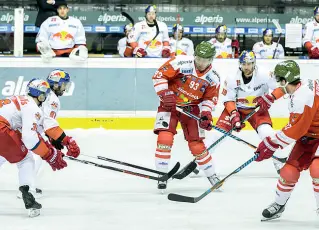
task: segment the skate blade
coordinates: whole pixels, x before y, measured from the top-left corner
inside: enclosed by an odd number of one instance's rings
[[[281,217],[282,213],[278,214],[277,214],[270,218],[268,218],[262,217],[261,221],[263,222],[272,220],[277,219]]]
[[[32,208],[28,210],[28,215],[31,219],[32,218],[39,216],[41,212],[41,209],[36,209]]]
[[[31,192],[35,199],[38,200],[36,199],[41,199],[43,196],[43,194],[39,193],[35,193]],[[22,194],[20,191],[17,195],[17,199],[22,199]]]

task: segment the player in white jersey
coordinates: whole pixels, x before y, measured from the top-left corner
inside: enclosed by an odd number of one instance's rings
[[[256,151],[259,155],[256,161],[261,161],[270,158],[278,148],[284,148],[293,143],[295,143],[290,153],[286,163],[280,172],[280,178],[278,179],[274,202],[262,212],[262,220],[267,220],[279,218],[285,210],[285,206],[289,199],[300,177],[302,171],[309,169],[310,174],[312,181],[317,210],[317,214],[319,214],[319,79],[305,79],[301,80],[300,73],[300,68],[296,62],[292,60],[287,60],[277,64],[274,70],[274,77],[277,79],[278,85],[285,93],[289,95],[289,100],[288,107],[290,115],[288,124],[275,134],[266,137],[259,145]],[[302,196],[307,196],[310,194],[306,193]],[[303,197],[298,198],[303,200]]]
[[[220,25],[216,27],[215,32],[215,38],[213,38],[210,40],[208,41],[211,43],[215,46],[216,50],[216,54],[215,58],[236,58],[238,57],[238,53],[234,52],[233,54],[233,47],[234,45],[234,49],[238,52],[239,48],[240,47],[236,47],[239,45],[237,41],[235,46],[231,39],[227,38],[227,29],[226,25]]]
[[[258,42],[254,44],[253,49],[257,59],[259,58],[266,59],[272,59],[274,55],[274,59],[283,59],[285,56],[283,46],[275,42],[273,42],[273,31],[270,29],[265,29],[263,32],[263,41]],[[275,56],[274,54],[275,52]]]
[[[170,43],[171,57],[173,57],[177,55],[188,55],[192,56],[194,53],[194,47],[193,43],[190,39],[183,37],[183,35],[184,29],[182,25],[176,24],[172,27],[173,37],[170,38]]]
[[[127,39],[128,35],[131,31],[133,27],[133,24],[128,24],[124,26],[124,33],[125,37],[121,38],[118,42],[117,50],[118,50],[120,57],[125,57],[124,53],[127,45]]]
[[[304,32],[303,43],[304,47],[306,48],[308,52],[309,58],[314,59],[319,59],[319,7],[315,7],[314,10],[314,20],[306,24]]]
[[[65,71],[60,69],[56,69],[51,72],[47,78],[47,82],[49,83],[51,90],[46,101],[42,105],[43,112],[44,118],[43,126],[45,134],[49,137],[49,140],[54,147],[60,150],[64,148],[64,145],[67,149],[67,155],[76,158],[80,155],[80,149],[75,140],[71,137],[66,135],[62,128],[60,128],[59,124],[56,119],[56,115],[57,116],[60,109],[60,101],[58,97],[63,95],[65,91],[69,89],[71,82],[70,75]]]
[[[27,96],[15,96],[0,101],[0,142],[5,144],[0,144],[0,155],[11,163],[17,163],[19,171],[19,189],[22,193],[22,197],[25,204],[25,208],[29,210],[29,215],[32,217],[36,216],[40,214],[41,204],[37,203],[34,197],[29,191],[29,189],[33,182],[34,162],[31,152],[41,156],[43,160],[46,160],[50,165],[54,171],[62,169],[68,165],[62,158],[62,152],[56,149],[51,145],[43,140],[39,132],[39,127],[42,126],[44,117],[40,107],[42,103],[46,100],[50,90],[49,85],[46,81],[38,79],[32,79],[27,86]]]
[[[50,86],[51,90],[48,95],[45,101],[41,104],[41,108],[43,113],[43,123],[38,129],[39,133],[44,134],[48,137],[50,142],[57,150],[62,150],[65,145],[68,150],[67,155],[77,158],[80,153],[80,149],[77,144],[72,137],[66,136],[63,130],[59,126],[56,117],[60,109],[60,101],[58,97],[63,95],[64,92],[67,91],[71,83],[70,76],[65,70],[55,69],[48,75],[47,80]],[[42,164],[42,159],[35,154],[33,155],[35,162],[34,173],[34,177],[36,177],[39,173],[40,168]],[[34,197],[40,197],[43,191],[35,186],[36,178],[33,179],[33,183],[30,187],[30,192],[36,196]],[[6,160],[0,157],[0,167]],[[18,198],[21,198],[21,194],[18,194]]]
[[[155,22],[156,18],[156,6],[148,6],[145,11],[145,20],[142,21],[135,24],[133,29],[129,35],[128,40],[129,45],[125,51],[125,56],[130,57],[134,56],[139,57],[158,57],[169,58],[170,54],[169,38],[167,25],[163,22],[157,21],[158,26],[159,30],[159,33],[154,40],[152,40],[155,36],[157,31]]]
[[[221,95],[221,100],[225,107],[216,124],[220,128],[228,132],[232,129],[238,132],[246,125],[240,122],[261,103],[264,107],[264,101],[274,100],[273,98],[279,98],[285,94],[280,89],[276,89],[276,80],[271,76],[267,70],[257,67],[255,54],[251,51],[243,51],[239,58],[239,70],[235,73],[229,75],[225,80]],[[263,107],[248,120],[248,121],[257,132],[260,138],[262,139],[274,133],[272,126],[272,122],[268,110]],[[224,134],[216,132],[209,142],[212,143],[219,139]],[[282,166],[279,161],[274,161],[277,172]],[[275,89],[270,96],[268,93],[270,89]]]
[[[57,4],[59,5],[58,10],[58,16],[49,17],[48,19],[43,22],[36,38],[37,49],[41,52],[41,56],[44,61],[49,61],[55,56],[64,56],[68,57],[72,60],[79,61],[85,61],[88,56],[88,51],[86,47],[86,42],[85,31],[81,22],[79,19],[69,16],[68,15],[69,10],[66,2],[63,1]]]

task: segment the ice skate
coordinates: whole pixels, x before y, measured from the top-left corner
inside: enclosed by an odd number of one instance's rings
[[[280,205],[275,202],[268,207],[269,208],[264,209],[262,213],[262,217],[261,221],[266,221],[274,219],[280,218],[285,209],[285,205]]]
[[[212,186],[215,186],[219,181],[220,183],[220,181],[219,177],[215,174],[211,175],[213,176],[207,177]],[[216,187],[216,191],[222,191],[222,189],[220,187],[222,184],[217,188]]]
[[[28,211],[29,218],[30,217],[35,217],[40,215],[40,211],[42,207],[42,205],[36,202],[35,198],[33,196],[29,191],[29,186],[27,185],[23,186],[20,186],[19,189],[21,191],[23,202],[24,200],[25,207]]]

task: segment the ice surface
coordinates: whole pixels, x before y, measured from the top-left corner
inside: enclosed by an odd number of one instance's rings
[[[273,201],[277,178],[278,177],[270,160],[262,163],[254,162],[235,176],[231,177],[223,186],[223,192],[213,192],[197,204],[176,203],[168,200],[166,195],[159,194],[156,188],[156,182],[149,180],[74,162],[68,161],[68,168],[54,173],[45,162],[39,181],[45,196],[38,201],[43,205],[41,216],[32,219],[28,218],[22,202],[16,198],[18,183],[16,165],[5,164],[0,171],[0,230],[105,230],[188,230],[221,229],[250,230],[275,229],[289,230],[302,229],[319,229],[319,221],[315,211],[315,203],[310,176],[308,172],[304,172],[289,201],[286,210],[280,220],[269,222],[260,222],[261,211]],[[111,131],[99,129],[93,130],[72,130],[67,132],[77,140],[81,148],[82,153],[93,156],[99,155],[149,167],[154,168],[154,153],[156,141],[156,136],[150,131]],[[215,160],[217,171],[223,176],[229,173],[253,155],[252,148],[228,138],[216,150],[213,156]],[[210,187],[208,180],[203,177],[198,178],[187,178],[181,181],[175,180],[169,182],[167,193],[171,192],[194,196],[198,195]],[[172,162],[180,161],[183,166],[192,159],[181,132],[176,135],[173,150]],[[256,145],[259,143],[257,135],[252,131],[242,131],[239,136]],[[93,160],[87,157],[82,159]],[[122,166],[112,164],[117,167]]]

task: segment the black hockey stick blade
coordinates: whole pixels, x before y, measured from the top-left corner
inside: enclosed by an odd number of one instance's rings
[[[186,167],[181,170],[177,174],[173,175],[174,180],[175,179],[179,179],[180,180],[184,178],[194,171],[196,169],[197,165],[193,160],[192,162],[187,165]]]
[[[166,174],[158,178],[159,181],[166,181],[172,177],[173,177],[174,174],[178,171],[180,167],[180,163],[178,161],[175,166]]]

